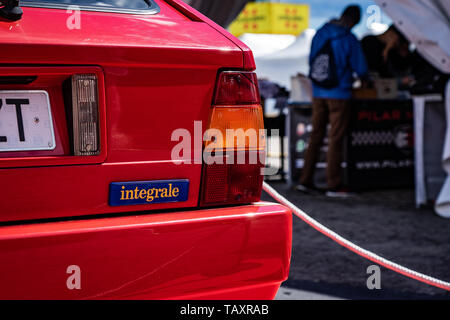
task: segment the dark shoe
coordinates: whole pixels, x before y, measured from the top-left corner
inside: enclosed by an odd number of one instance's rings
[[[308,194],[316,193],[317,192],[317,188],[313,185],[307,184],[301,184],[301,183],[297,185],[296,184],[295,189],[298,191]]]
[[[333,198],[350,198],[355,196],[355,194],[348,191],[348,189],[342,188],[338,188],[336,189],[330,189],[324,194],[328,197]]]

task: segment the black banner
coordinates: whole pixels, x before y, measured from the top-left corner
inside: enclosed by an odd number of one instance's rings
[[[353,189],[395,187],[414,187],[414,148],[413,115],[412,100],[353,100],[351,118],[347,141],[347,150],[348,180],[349,186]]]
[[[447,301],[360,301],[305,301],[291,300],[289,301],[57,301],[9,301],[1,303],[4,313],[9,311],[18,318],[34,318],[40,315],[50,318],[56,318],[61,319],[69,314],[71,318],[89,318],[98,317],[102,318],[109,317],[122,319],[153,319],[184,320],[219,319],[273,320],[296,319],[311,315],[315,316],[319,315],[323,318],[341,316],[345,318],[366,318],[364,311],[369,309],[371,317],[379,318],[386,317],[387,313],[397,308],[404,316],[410,312],[416,313],[425,310],[431,310],[443,313],[448,306]],[[256,306],[263,307],[265,311],[258,312]],[[191,314],[183,314],[189,306]],[[210,313],[205,310],[214,310]]]

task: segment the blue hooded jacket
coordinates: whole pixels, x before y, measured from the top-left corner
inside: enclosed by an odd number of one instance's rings
[[[337,74],[339,81],[338,87],[333,88],[323,88],[313,84],[313,97],[318,98],[345,99],[350,99],[352,95],[351,92],[353,80],[353,73],[355,73],[361,78],[366,78],[368,71],[367,63],[360,43],[348,28],[329,22],[320,28],[316,33],[312,41],[311,49],[309,59],[310,66],[314,57],[322,48],[330,38],[337,38],[331,41],[331,45],[333,49]]]

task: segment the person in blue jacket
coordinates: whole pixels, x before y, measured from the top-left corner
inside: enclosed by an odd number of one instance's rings
[[[327,128],[328,123],[330,124],[329,139],[329,146],[327,156],[327,196],[343,196],[347,195],[342,185],[341,166],[343,139],[349,123],[350,103],[352,95],[352,87],[355,73],[361,80],[367,77],[368,69],[365,57],[360,43],[350,30],[359,23],[361,16],[361,8],[355,4],[346,8],[339,19],[328,22],[317,31],[312,41],[309,62],[311,66],[316,55],[323,51],[324,46],[329,42],[333,51],[336,82],[332,87],[322,87],[313,81],[313,109],[312,122],[313,130],[311,134],[300,181],[297,189],[301,191],[308,191],[315,188],[313,181],[314,173],[318,156]]]

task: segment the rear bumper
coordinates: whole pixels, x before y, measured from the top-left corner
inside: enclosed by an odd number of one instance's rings
[[[121,217],[0,227],[0,299],[272,299],[283,281],[287,279],[291,253],[292,218],[289,209],[277,204],[262,202],[245,206]],[[69,289],[67,283],[80,283],[81,289]],[[79,272],[68,271],[68,266],[79,266]]]

